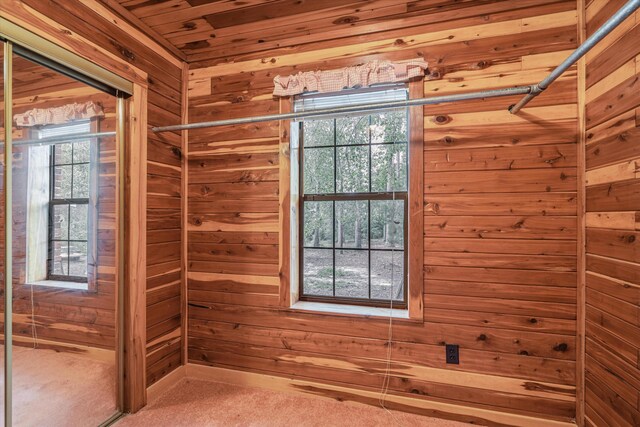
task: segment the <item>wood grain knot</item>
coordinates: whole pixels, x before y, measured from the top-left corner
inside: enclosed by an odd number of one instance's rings
[[[428,70],[430,71],[428,77],[431,80],[441,79],[442,77],[442,73],[439,69],[435,69],[433,70]]]
[[[433,203],[425,202],[425,207],[428,212],[432,212],[433,213],[438,214],[440,210],[439,204],[435,203]]]
[[[117,49],[120,54],[120,55],[129,60],[135,60],[135,54],[131,51],[120,45],[112,42],[112,45]]]
[[[565,343],[561,343],[557,345],[554,348],[555,351],[564,352],[566,352],[568,349],[568,345]]]
[[[351,24],[356,22],[360,19],[356,16],[345,16],[337,19],[333,21],[334,26],[335,25],[340,25]]]
[[[451,120],[449,116],[443,115],[439,115],[434,118],[434,122],[438,124],[445,124],[450,122]]]

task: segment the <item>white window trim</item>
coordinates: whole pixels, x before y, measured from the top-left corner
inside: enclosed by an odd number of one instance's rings
[[[56,288],[77,290],[81,290],[88,291],[88,282],[75,282],[71,281],[49,280],[41,280],[37,281],[25,283],[25,286],[37,286],[51,288]]]
[[[48,229],[49,225],[50,175],[50,161],[46,162],[45,178],[47,183],[46,187],[46,212],[44,216],[47,225],[45,229],[44,242],[46,249],[43,256],[41,249],[34,257],[33,245],[30,242],[34,227],[32,227],[33,217],[35,208],[32,208],[32,180],[36,174],[31,171],[31,164],[32,150],[37,149],[46,150],[47,154],[47,159],[49,159],[50,146],[35,146],[28,148],[29,158],[30,158],[28,179],[27,206],[27,222],[26,233],[27,237],[26,258],[26,286],[37,286],[76,290],[89,290],[89,281],[84,282],[57,280],[51,280],[47,278],[49,267],[48,263],[49,245],[49,233]],[[70,122],[69,125],[82,125],[87,124],[89,128],[86,132],[91,132],[91,120],[83,120],[76,122]],[[36,267],[44,264],[44,275],[42,272],[42,268]],[[39,139],[41,136],[40,131],[36,131]],[[42,222],[41,218],[34,220]],[[45,195],[41,195],[40,201]],[[59,124],[54,127],[61,127]],[[39,242],[43,239],[40,236]]]
[[[300,283],[299,264],[300,249],[299,232],[299,207],[300,191],[298,178],[300,164],[299,159],[299,127],[297,122],[292,121],[290,125],[289,155],[290,173],[290,223],[290,250],[289,309],[321,313],[328,313],[348,315],[359,315],[369,317],[376,317],[406,319],[410,319],[410,313],[408,307],[411,281],[406,288],[407,296],[407,308],[400,309],[388,307],[346,304],[342,302],[326,302],[304,301],[299,300]],[[336,106],[320,104],[317,108],[324,108]],[[408,147],[410,141],[406,141]],[[408,262],[405,268],[409,268]],[[385,89],[381,87],[375,89]],[[357,96],[357,91],[353,94]],[[406,221],[410,220],[407,216]],[[325,94],[329,96],[333,94]],[[412,137],[408,134],[408,138]]]
[[[360,315],[364,316],[409,319],[409,313],[408,309],[396,309],[390,308],[359,305],[351,305],[345,304],[305,301],[297,301],[291,305],[290,309],[314,312],[342,314],[349,315]]]

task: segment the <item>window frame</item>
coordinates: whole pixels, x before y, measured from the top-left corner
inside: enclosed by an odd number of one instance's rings
[[[74,187],[74,167],[77,165],[89,165],[89,172],[91,169],[91,154],[89,154],[89,161],[85,162],[74,162],[74,156],[75,142],[64,143],[71,144],[71,162],[60,164],[56,163],[56,147],[63,144],[55,144],[50,146],[49,185],[49,203],[48,207],[49,215],[49,222],[47,244],[48,242],[48,251],[47,280],[54,281],[88,283],[89,270],[88,269],[89,255],[89,235],[90,231],[89,218],[89,214],[90,197],[82,198],[56,198],[55,191],[56,179],[55,181],[56,167],[61,166],[71,166],[71,194],[73,197]],[[84,242],[87,247],[87,276],[76,276],[69,274],[54,274],[56,261],[54,258],[55,246],[55,242],[67,242],[67,273],[70,273],[70,267],[71,263],[70,254],[70,247],[72,242]],[[83,240],[71,239],[71,205],[87,205],[87,238]],[[53,224],[55,215],[55,210],[57,206],[67,206],[68,217],[67,226],[67,239],[56,239],[54,235],[54,228]],[[88,196],[90,196],[90,190],[91,184],[89,181]]]
[[[48,173],[49,185],[49,195],[47,219],[49,224],[47,232],[47,256],[46,277],[29,284],[49,287],[92,292],[97,292],[97,279],[98,257],[97,243],[98,235],[98,202],[97,197],[99,173],[99,141],[93,137],[89,142],[89,161],[77,164],[89,164],[89,197],[72,199],[58,199],[67,201],[58,203],[53,199],[55,182],[54,153],[56,144],[51,145],[49,155],[49,169]],[[52,265],[54,261],[52,256],[53,246],[53,205],[67,205],[78,204],[87,204],[87,276],[76,276],[52,274]],[[88,133],[99,133],[99,118],[95,117],[87,120],[89,127]],[[77,122],[69,122],[68,125],[77,124]],[[63,125],[49,125],[53,127],[65,126]],[[39,133],[43,128],[34,131]]]
[[[298,248],[297,242],[292,239],[296,235],[299,206],[297,200],[297,181],[292,181],[291,176],[296,174],[298,168],[297,159],[297,127],[291,126],[292,120],[280,120],[279,125],[279,213],[278,217],[279,241],[279,305],[282,309],[296,313],[303,312],[315,312],[337,316],[378,317],[393,317],[402,322],[424,323],[424,208],[424,122],[425,106],[409,107],[410,116],[409,133],[409,161],[408,224],[409,228],[408,239],[408,288],[408,306],[406,310],[349,305],[316,303],[299,301],[297,271],[299,265],[297,256]],[[408,81],[409,99],[423,98],[424,94],[424,77],[419,77]],[[279,102],[279,113],[293,113],[293,104],[292,97],[280,97]]]
[[[398,309],[406,309],[408,305],[408,209],[409,201],[408,192],[409,188],[410,163],[408,159],[409,153],[409,139],[410,119],[409,108],[406,108],[407,135],[405,141],[397,142],[372,143],[371,133],[369,130],[367,143],[349,144],[338,144],[337,137],[337,117],[333,117],[333,144],[306,148],[312,150],[327,148],[332,148],[334,157],[333,168],[334,193],[304,194],[304,121],[299,122],[298,139],[298,178],[299,198],[298,203],[300,207],[298,219],[298,293],[300,301],[379,307],[387,307],[391,305]],[[371,247],[371,201],[379,200],[403,200],[403,244],[402,249],[375,249]],[[407,157],[406,164],[407,171],[406,182],[406,190],[377,192],[372,191],[372,152],[373,146],[392,146],[405,144]],[[375,252],[399,252],[403,252],[403,298],[399,300],[392,300],[371,298],[371,255]],[[368,201],[367,229],[368,243],[367,248],[337,248],[335,239],[336,213],[335,203],[342,201]],[[368,298],[336,296],[336,250],[348,250],[363,251],[368,253]],[[369,192],[349,193],[337,193],[337,151],[339,147],[368,147],[369,164],[368,171],[368,182]],[[333,296],[327,296],[304,294],[304,251],[308,249],[323,249],[332,251],[333,263]],[[333,202],[332,227],[332,247],[313,248],[304,247],[304,203],[315,201]],[[370,128],[372,113],[367,113]],[[383,87],[378,90],[387,89]]]

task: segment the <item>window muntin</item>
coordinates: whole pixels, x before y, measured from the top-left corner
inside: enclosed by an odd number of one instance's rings
[[[89,226],[89,205],[91,157],[91,143],[88,139],[53,145],[50,149],[50,180],[48,262],[47,276],[48,280],[87,282],[88,270]],[[91,122],[85,121],[66,125],[45,127],[39,131],[40,138],[91,132]]]
[[[408,153],[408,109],[400,109],[383,112],[304,121],[300,126],[300,190],[299,234],[301,239],[299,260],[300,264],[299,290],[300,300],[336,302],[369,305],[388,306],[391,298],[396,308],[407,307],[407,267]],[[403,87],[389,90],[369,91],[331,97],[322,95],[320,101],[303,97],[296,104],[296,110],[375,102],[382,98],[392,100],[407,99],[407,90]]]

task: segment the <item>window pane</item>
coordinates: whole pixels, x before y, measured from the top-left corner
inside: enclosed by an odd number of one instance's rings
[[[65,144],[58,144],[54,146],[55,152],[55,164],[68,164],[72,163],[72,145],[70,142]]]
[[[90,145],[89,141],[78,142],[74,143],[73,158],[73,163],[81,163],[90,161]]]
[[[68,239],[69,215],[69,205],[54,205],[53,208],[52,228],[53,232],[53,239],[60,240],[64,240]]]
[[[380,306],[387,300],[405,301],[404,291],[405,215],[408,186],[408,108],[371,114],[353,114],[333,119],[308,120],[304,122],[302,139],[304,144],[301,218],[302,222],[301,239],[302,295],[331,296],[344,299],[374,299]],[[336,96],[306,97],[296,100],[296,111],[332,106],[355,104],[350,94]],[[368,99],[376,100],[390,91],[357,93]],[[399,99],[407,99],[407,90],[397,89]],[[397,192],[394,200],[383,193]],[[314,194],[325,195],[311,202]]]
[[[88,205],[84,204],[78,205],[70,205],[70,240],[87,240],[88,209]]]
[[[303,214],[304,220],[304,246],[311,247],[332,247],[331,243],[333,238],[332,232],[333,222],[333,202],[307,202],[303,202],[304,210]]]
[[[346,193],[369,192],[369,146],[358,146],[356,147],[337,147],[337,160],[336,193]]]
[[[304,192],[308,194],[334,193],[334,148],[315,148],[304,150],[304,169],[303,173],[304,185]]]
[[[404,299],[404,290],[403,286],[404,280],[404,251],[371,251],[371,297],[374,299],[382,299],[387,300],[391,299],[401,301]]]
[[[54,199],[60,199],[71,198],[71,182],[72,166],[56,166],[54,169]]]
[[[51,265],[53,274],[58,275],[68,275],[68,251],[69,247],[67,242],[63,242],[53,241]]]
[[[369,266],[368,251],[346,250],[336,249],[336,296],[354,298],[368,298],[369,291],[368,288],[368,270]]]
[[[73,198],[89,198],[89,164],[81,164],[79,165],[73,165]]]
[[[305,147],[334,145],[334,119],[328,119],[326,120],[305,120],[303,123],[303,143]]]
[[[369,144],[369,115],[364,116],[357,116],[341,117],[336,119],[336,144],[339,145],[362,144]]]
[[[397,248],[401,249],[404,248],[404,200],[381,200],[376,201],[371,201],[371,247],[384,249]]]
[[[74,276],[87,277],[87,242],[70,242],[69,265],[69,275]]]
[[[368,248],[368,201],[336,201],[336,210],[335,237],[336,247],[341,248]]]
[[[333,249],[303,249],[303,291],[305,295],[328,296],[333,296]]]
[[[388,111],[372,115],[371,136],[372,143],[395,142],[400,142],[407,141],[407,114],[406,110],[400,110],[396,111]]]
[[[402,144],[384,145],[375,145],[371,146],[372,152],[372,191],[377,192],[407,191],[407,143]]]

